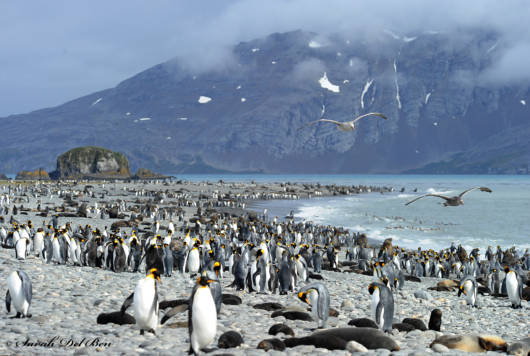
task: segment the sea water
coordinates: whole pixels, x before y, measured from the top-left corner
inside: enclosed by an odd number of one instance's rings
[[[355,232],[365,232],[369,238],[380,240],[392,237],[394,245],[412,248],[418,247],[438,249],[450,246],[452,241],[467,248],[480,247],[483,255],[488,245],[494,248],[499,244],[503,249],[513,246],[522,249],[530,248],[530,176],[454,175],[177,175],[179,179],[198,181],[206,180],[215,182],[221,179],[226,182],[296,182],[347,185],[365,185],[394,187],[394,192],[382,194],[374,193],[295,200],[269,200],[252,204],[252,208],[259,212],[267,208],[269,217],[277,216],[282,219],[292,210],[297,221],[305,220],[324,225],[341,226]],[[403,205],[418,196],[429,193],[454,196],[465,190],[477,186],[486,186],[492,189],[492,193],[482,192],[478,190],[471,191],[463,196],[464,205],[456,207],[443,207],[443,198],[427,197],[407,206]]]

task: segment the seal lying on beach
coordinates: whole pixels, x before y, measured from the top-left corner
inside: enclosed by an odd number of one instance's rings
[[[339,346],[345,349],[347,342],[353,340],[369,349],[378,349],[383,348],[392,351],[399,351],[400,349],[398,344],[390,337],[386,335],[380,330],[371,328],[359,327],[360,328],[355,327],[351,328],[334,328],[316,332],[309,336],[300,338],[294,338],[283,340],[287,347],[293,347],[299,345],[314,345],[317,347],[323,347],[331,350],[338,349]],[[344,342],[337,341],[341,338]]]
[[[500,351],[506,352],[507,348],[507,343],[500,337],[488,335],[443,335],[433,341],[430,345],[431,349],[436,344],[440,344],[445,346],[450,349],[456,349],[468,352]]]
[[[121,311],[115,311],[117,312],[106,313],[102,313],[98,315],[97,320],[97,324],[102,324],[113,323],[118,325],[135,324],[136,322],[135,318],[131,315],[126,313],[122,313]]]

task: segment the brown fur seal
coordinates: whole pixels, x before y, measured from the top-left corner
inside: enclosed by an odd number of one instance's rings
[[[118,311],[116,312],[106,313],[102,313],[98,315],[97,320],[97,324],[103,324],[112,323],[120,325],[131,324],[135,324],[136,322],[134,317],[129,314],[125,313],[120,312],[122,311]]]
[[[275,324],[269,328],[268,333],[268,334],[276,336],[278,333],[282,333],[286,335],[289,335],[294,337],[295,335],[294,331],[288,326],[285,324]]]
[[[333,336],[341,338],[347,342],[353,340],[369,349],[374,349],[383,348],[392,351],[400,351],[399,345],[395,341],[380,330],[371,328],[359,327],[361,328],[354,327],[352,328],[335,328],[319,331],[313,334],[313,336]]]
[[[427,328],[425,324],[422,320],[415,318],[407,318],[403,319],[402,323],[411,325],[416,329],[423,331],[426,331],[427,329]]]
[[[431,349],[436,344],[440,344],[452,349],[456,349],[468,352],[500,351],[506,351],[507,345],[505,341],[500,337],[487,335],[443,335],[433,341],[430,345]]]
[[[262,349],[266,351],[273,350],[284,351],[286,347],[286,346],[283,341],[280,340],[275,338],[271,338],[273,339],[267,339],[260,341],[257,347],[257,349]]]
[[[440,331],[440,329],[442,321],[441,322],[442,317],[442,313],[440,309],[433,309],[431,313],[429,322],[428,326],[429,330]]]
[[[260,309],[268,311],[274,311],[283,309],[283,306],[279,303],[269,302],[265,302],[267,303],[262,303],[254,305],[253,308],[256,309]]]
[[[231,348],[240,346],[243,342],[243,338],[242,337],[238,332],[234,331],[228,331],[224,333],[219,337],[218,346],[220,348]]]
[[[367,327],[371,328],[378,329],[378,325],[372,319],[364,318],[355,318],[357,319],[353,319],[348,322],[348,325],[352,326],[361,327]]]
[[[324,348],[330,350],[342,350],[346,349],[347,341],[339,337],[331,335],[320,335],[314,334],[309,336],[297,338],[291,338],[283,340],[284,344],[289,348],[294,347],[301,345],[312,345],[318,348]]]

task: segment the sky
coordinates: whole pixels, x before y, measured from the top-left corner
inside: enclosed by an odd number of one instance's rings
[[[183,0],[56,0],[42,1],[0,0],[0,117],[58,105],[81,96],[116,86],[120,82],[148,68],[176,57],[188,68],[195,72],[220,68],[230,62],[230,47],[240,42],[266,36],[271,33],[302,29],[322,34],[343,33],[365,39],[383,30],[410,36],[426,31],[440,31],[458,34],[469,30],[484,29],[495,31],[499,36],[499,54],[492,66],[485,71],[485,78],[493,83],[502,84],[530,82],[530,25],[530,3],[526,0],[448,0],[440,1],[418,0],[372,0],[368,1],[346,0],[222,0],[187,1]]]

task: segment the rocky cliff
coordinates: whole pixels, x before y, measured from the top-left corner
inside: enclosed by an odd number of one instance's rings
[[[529,118],[530,89],[528,85],[489,83],[481,79],[502,47],[494,33],[474,32],[458,38],[441,33],[427,32],[408,37],[384,33],[372,43],[351,40],[343,36],[323,38],[313,33],[296,31],[278,34],[236,45],[233,49],[233,65],[208,73],[193,73],[183,68],[175,59],[148,69],[110,89],[88,95],[56,107],[0,119],[3,129],[12,134],[4,138],[0,152],[0,171],[11,172],[37,166],[52,167],[55,156],[77,145],[103,146],[124,152],[131,161],[132,168],[145,167],[162,173],[233,172],[306,173],[392,173],[420,170],[424,172],[440,171],[435,164],[440,161],[446,172],[512,172],[530,161]],[[304,124],[322,117],[342,121],[370,111],[382,111],[390,119],[366,118],[350,133],[339,132],[332,124],[321,123],[299,130]],[[464,170],[458,162],[445,165],[456,158],[467,157]]]
[[[116,152],[100,147],[78,147],[61,154],[57,159],[56,170],[50,174],[52,178],[56,179],[65,178],[130,178],[129,161],[122,153]]]

